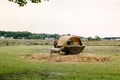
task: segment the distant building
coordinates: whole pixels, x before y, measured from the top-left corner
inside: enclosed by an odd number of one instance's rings
[[[47,38],[46,36],[45,40],[56,40],[53,38]]]
[[[0,36],[0,39],[15,39],[12,37],[8,37]]]
[[[4,36],[0,36],[0,39],[5,39],[5,37]]]
[[[12,37],[8,37],[5,39],[15,39]]]

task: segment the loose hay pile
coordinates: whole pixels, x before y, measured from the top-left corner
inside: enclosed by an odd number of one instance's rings
[[[43,61],[41,62],[45,61],[49,62],[47,61],[56,62],[103,62],[110,61],[113,60],[109,57],[98,56],[93,54],[88,53],[84,53],[82,56],[82,54],[74,55],[63,55],[55,54],[51,57],[50,58],[50,54],[44,53],[39,53],[41,54],[37,54],[25,55],[24,58],[28,60],[34,60]]]

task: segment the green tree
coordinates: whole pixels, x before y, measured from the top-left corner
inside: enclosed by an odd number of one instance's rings
[[[89,42],[90,41],[95,40],[91,37],[88,37]]]
[[[95,40],[100,41],[101,39],[99,36],[95,36]]]
[[[25,6],[28,2],[29,1],[33,3],[40,3],[42,1],[40,0],[7,0],[15,3],[17,3],[21,8],[21,6]],[[43,0],[46,1],[50,1],[48,0]]]

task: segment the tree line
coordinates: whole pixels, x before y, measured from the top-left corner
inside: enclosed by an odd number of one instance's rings
[[[16,32],[12,31],[0,31],[0,39],[2,37],[7,38],[20,39],[43,39],[41,40],[48,39],[52,39],[56,40],[60,38],[61,35],[59,34],[53,34],[41,33],[37,34],[39,33],[33,33],[26,31],[14,31]],[[102,38],[98,36],[95,36],[95,38],[91,37],[87,37],[87,38],[79,36],[77,36],[81,39],[87,39],[89,41],[99,41],[103,39],[108,40],[120,40],[120,37],[108,37]],[[72,35],[70,34],[62,34],[65,35]]]
[[[22,38],[27,39],[47,39],[45,38],[50,39],[48,38],[57,39],[61,36],[58,34],[52,34],[40,33],[40,34],[28,32],[29,31],[21,31],[23,32],[17,31],[16,32],[10,31],[0,31],[0,37],[10,38],[17,39],[24,39]]]

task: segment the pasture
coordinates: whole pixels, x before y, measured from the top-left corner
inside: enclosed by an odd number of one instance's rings
[[[84,42],[84,44],[88,44],[90,46],[86,46],[84,53],[89,53],[97,55],[103,55],[101,56],[111,57],[112,59],[111,61],[99,62],[71,62],[73,63],[69,62],[42,62],[38,60],[27,60],[23,57],[24,55],[39,54],[41,53],[50,54],[50,48],[54,47],[52,46],[52,42],[50,42],[51,44],[47,46],[45,41],[43,44],[46,44],[44,45],[23,45],[25,44],[20,45],[9,45],[8,47],[9,42],[8,41],[7,46],[2,44],[2,46],[0,46],[0,80],[120,80],[120,49],[119,42],[101,42],[104,44],[100,45],[97,45],[100,43],[94,42]],[[37,43],[42,44],[36,41],[34,41]],[[91,44],[94,43],[94,46]],[[109,45],[104,45],[107,44]],[[10,43],[12,44],[12,42]],[[17,41],[16,42],[17,44]]]

